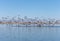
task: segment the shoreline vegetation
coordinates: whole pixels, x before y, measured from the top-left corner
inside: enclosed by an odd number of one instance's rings
[[[35,26],[39,27],[44,26],[52,26],[59,25],[60,24],[60,20],[52,19],[41,19],[37,17],[33,18],[28,18],[26,15],[24,18],[20,18],[20,16],[9,18],[9,16],[7,17],[2,17],[0,20],[0,24],[4,24],[11,25],[23,26],[27,26],[25,27],[30,26],[28,27],[34,26],[35,28]]]

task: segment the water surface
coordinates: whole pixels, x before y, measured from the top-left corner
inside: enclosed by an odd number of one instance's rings
[[[4,25],[0,25],[0,41],[60,41],[60,27],[11,27]]]

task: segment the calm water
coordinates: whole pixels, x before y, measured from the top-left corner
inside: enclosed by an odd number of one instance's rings
[[[60,27],[12,27],[1,25],[0,26],[0,41],[60,41]]]

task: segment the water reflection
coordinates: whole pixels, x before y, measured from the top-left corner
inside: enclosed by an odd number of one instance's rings
[[[0,25],[0,41],[59,41],[60,39],[60,27],[13,27]]]

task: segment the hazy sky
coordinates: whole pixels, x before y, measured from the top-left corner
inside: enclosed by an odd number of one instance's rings
[[[26,16],[30,17],[34,17],[37,16],[35,17],[46,18],[56,18],[60,19],[60,0],[0,0],[0,17],[3,16],[16,16],[20,14],[21,17]]]

